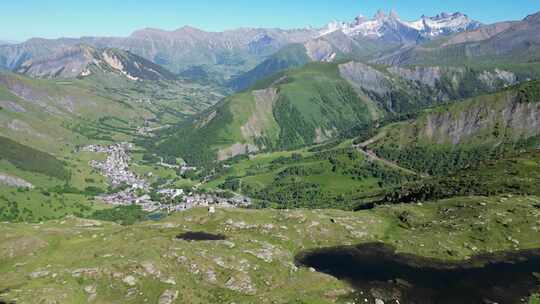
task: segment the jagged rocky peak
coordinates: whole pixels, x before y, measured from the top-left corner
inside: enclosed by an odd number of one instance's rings
[[[384,11],[380,9],[379,9],[374,17],[374,20],[384,20],[386,17],[386,15]]]
[[[392,19],[400,19],[400,18],[396,10],[391,10],[389,16]]]
[[[467,15],[457,12],[452,14],[443,12],[433,17],[428,17],[424,16],[421,20],[422,20],[423,25],[421,29],[425,34],[432,36],[436,36],[477,29],[482,25],[480,22],[470,19]]]
[[[364,15],[361,14],[359,15],[355,18],[355,22],[354,23],[355,25],[359,25],[369,20],[369,19],[364,16]]]
[[[481,23],[471,19],[466,15],[458,12],[453,14],[447,13],[441,13],[433,17],[423,16],[419,19],[414,21],[407,21],[400,18],[397,12],[393,10],[386,14],[383,10],[379,10],[372,19],[368,19],[361,15],[355,18],[354,22],[345,22],[333,21],[320,31],[320,35],[323,36],[336,31],[341,31],[350,37],[359,36],[374,38],[379,38],[383,37],[388,33],[396,34],[411,37],[411,32],[416,32],[418,38],[434,38],[443,35],[447,35],[468,30],[472,30],[480,27]]]

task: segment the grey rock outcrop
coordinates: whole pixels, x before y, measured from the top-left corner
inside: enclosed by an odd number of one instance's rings
[[[32,184],[28,182],[23,179],[3,173],[0,173],[0,184],[2,184],[13,187],[26,188],[35,188]]]

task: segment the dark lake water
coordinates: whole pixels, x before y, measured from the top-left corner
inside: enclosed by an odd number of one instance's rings
[[[167,217],[167,214],[165,213],[152,213],[147,216],[148,219],[154,221],[158,221]]]
[[[295,259],[300,266],[313,267],[318,271],[323,272],[350,283],[357,291],[352,297],[363,303],[367,299],[372,304],[376,298],[381,299],[386,303],[419,304],[476,304],[480,303],[490,304],[497,303],[502,304],[523,303],[534,292],[540,291],[540,281],[534,272],[540,272],[540,250],[528,250],[504,253],[487,254],[476,256],[465,262],[450,262],[397,253],[391,247],[378,243],[353,246],[345,246],[321,249],[299,254]]]
[[[180,239],[192,241],[211,241],[224,240],[227,238],[223,235],[219,234],[212,234],[204,232],[186,232],[177,236],[178,239]]]

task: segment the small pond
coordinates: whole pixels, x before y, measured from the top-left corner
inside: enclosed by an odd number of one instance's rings
[[[375,303],[375,299],[380,299],[387,303],[428,304],[432,303],[443,304],[459,304],[497,303],[502,304],[521,303],[533,293],[540,291],[539,277],[536,273],[540,272],[540,250],[529,250],[479,255],[463,262],[450,262],[398,253],[391,247],[380,243],[374,243],[355,246],[345,246],[319,249],[299,254],[295,259],[298,265],[312,268],[350,283],[356,290],[355,294],[350,296],[361,302]]]
[[[227,238],[223,235],[219,234],[214,234],[203,232],[186,232],[176,236],[178,237],[175,238],[179,239],[191,241],[213,241],[224,240]]]
[[[158,212],[156,213],[152,213],[147,216],[147,218],[148,220],[157,221],[161,220],[167,217],[168,215],[165,213]]]

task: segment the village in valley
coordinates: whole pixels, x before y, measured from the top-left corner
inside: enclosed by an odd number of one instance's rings
[[[210,213],[215,212],[215,207],[227,208],[246,207],[251,205],[251,199],[241,195],[221,195],[224,193],[206,193],[199,191],[197,186],[191,187],[191,189],[175,188],[170,182],[166,182],[159,186],[154,186],[142,176],[136,174],[129,168],[133,161],[130,152],[135,149],[132,143],[118,143],[110,145],[91,145],[81,148],[82,152],[104,153],[107,157],[105,161],[90,160],[89,165],[106,177],[110,186],[114,191],[97,197],[106,203],[115,206],[139,205],[145,212],[160,212],[171,213],[183,211],[198,207],[208,207]],[[176,170],[180,175],[197,169],[186,164],[178,165],[166,164],[161,158],[157,165]],[[151,177],[153,173],[149,172],[145,177]]]

